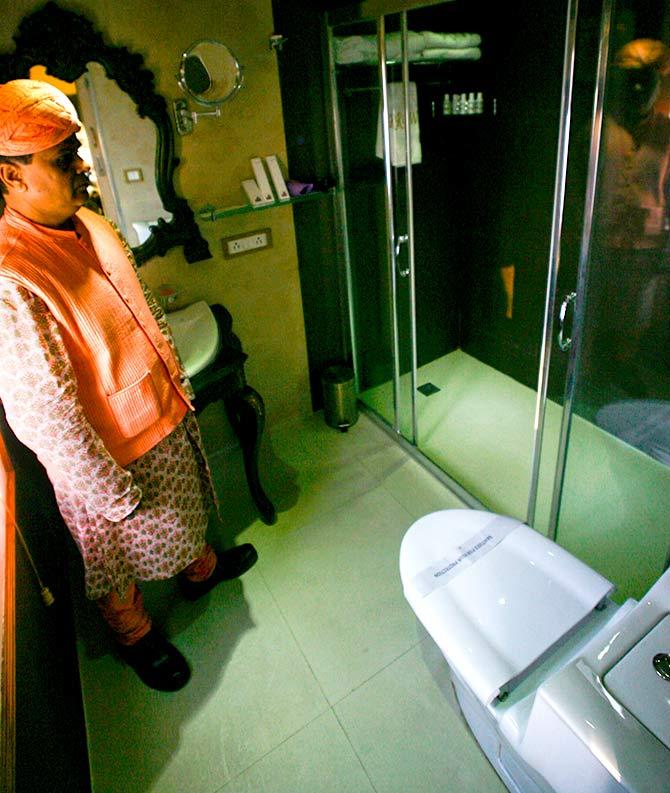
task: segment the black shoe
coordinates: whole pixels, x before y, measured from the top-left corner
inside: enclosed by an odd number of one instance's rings
[[[211,576],[206,580],[199,582],[193,582],[182,576],[178,579],[182,594],[186,599],[194,601],[205,595],[221,582],[225,580],[231,580],[240,576],[252,567],[258,559],[258,554],[253,545],[247,543],[239,546],[235,546],[222,552],[217,553],[217,563]]]
[[[171,692],[176,691],[184,687],[190,678],[190,670],[185,658],[174,646],[152,629],[147,634],[134,644],[126,646],[119,644],[119,652],[124,661],[130,665],[145,684],[151,688],[160,691]]]

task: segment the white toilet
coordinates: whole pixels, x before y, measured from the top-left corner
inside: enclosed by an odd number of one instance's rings
[[[629,600],[620,606],[611,601],[612,584],[551,541],[517,520],[477,510],[447,510],[426,515],[408,529],[400,550],[400,570],[406,599],[447,659],[460,707],[478,742],[509,790],[518,793],[571,793],[670,793],[670,571],[666,572],[639,603]]]

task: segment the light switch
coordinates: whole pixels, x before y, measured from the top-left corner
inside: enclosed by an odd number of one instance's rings
[[[143,182],[143,173],[141,168],[132,168],[130,169],[124,169],[124,173],[125,181],[129,183],[136,182]]]

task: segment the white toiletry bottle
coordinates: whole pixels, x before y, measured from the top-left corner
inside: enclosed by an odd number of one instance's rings
[[[468,111],[467,109],[468,114],[472,114],[476,113],[475,95],[473,91],[468,94],[468,105],[467,103]]]
[[[476,102],[476,108],[475,112],[478,114],[483,114],[484,110],[483,92],[478,92],[476,96],[475,104]]]
[[[452,106],[450,94],[444,94],[442,110],[443,115],[451,115],[452,111]]]

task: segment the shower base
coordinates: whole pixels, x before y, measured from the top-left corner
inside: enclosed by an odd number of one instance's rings
[[[417,394],[418,430],[416,450],[489,510],[526,520],[533,442],[536,392],[459,349],[418,369],[418,384],[432,383],[440,390],[429,395]],[[640,597],[658,576],[667,552],[668,520],[670,513],[670,468],[575,414],[572,423],[557,538],[561,544],[618,585],[620,597]],[[562,413],[561,406],[551,400],[547,405],[535,527],[545,533],[548,528]],[[362,404],[388,424],[393,422],[393,387],[389,381],[359,394]],[[401,411],[400,431],[404,437],[411,440],[410,379],[408,374],[401,378],[401,394],[406,408]],[[634,571],[629,563],[632,556],[637,560]]]

